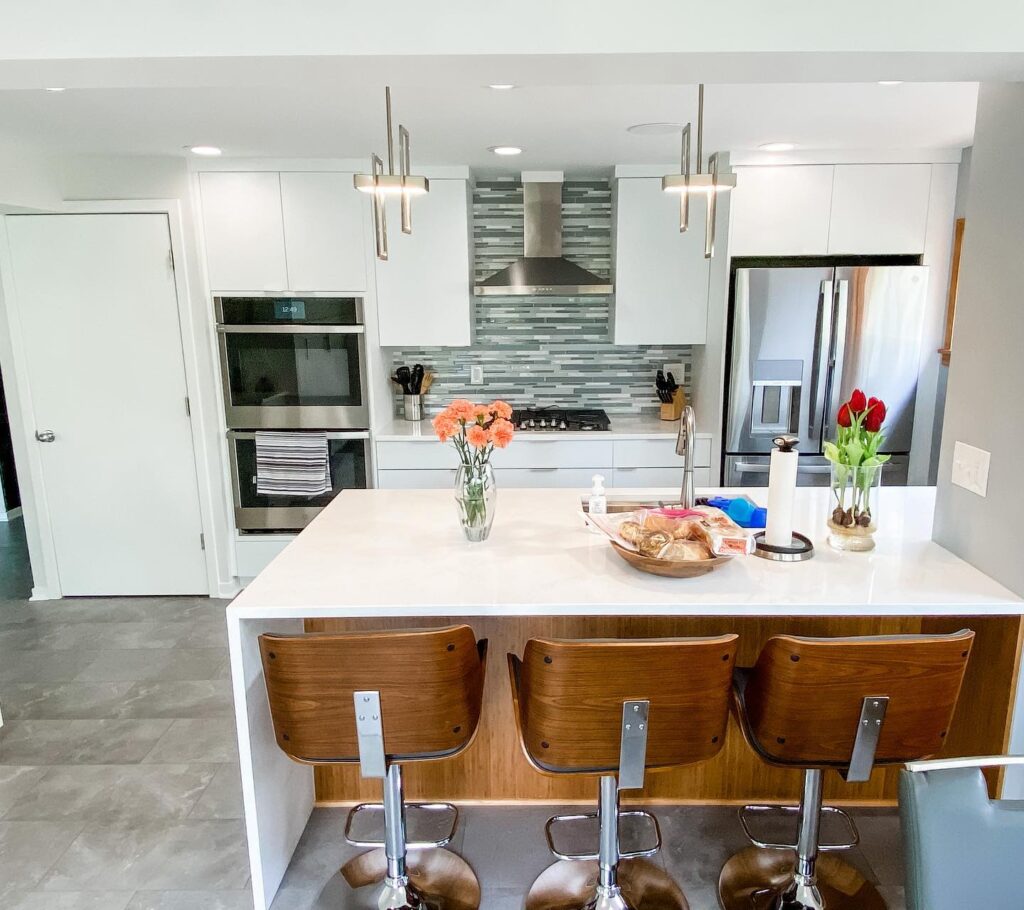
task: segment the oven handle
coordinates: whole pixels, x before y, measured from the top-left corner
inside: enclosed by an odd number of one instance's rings
[[[294,432],[323,432],[328,440],[351,439],[361,439],[368,440],[370,435],[368,430],[336,431],[296,430]],[[228,439],[255,440],[256,436],[256,431],[249,431],[227,430]],[[268,430],[265,432],[275,432],[275,430]],[[285,432],[293,432],[289,430]]]
[[[365,325],[317,325],[309,324],[287,325],[268,324],[254,325],[228,325],[218,324],[217,329],[218,333],[225,334],[365,334]]]

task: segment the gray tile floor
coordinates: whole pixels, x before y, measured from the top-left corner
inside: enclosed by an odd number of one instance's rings
[[[6,725],[0,729],[0,907],[9,910],[238,910],[252,907],[241,809],[222,602],[200,598],[121,598],[29,603],[31,582],[21,523],[0,524],[0,704]],[[543,824],[553,807],[464,808],[454,848],[468,859],[482,881],[484,910],[520,910],[528,883],[551,861],[544,845]],[[684,887],[694,910],[714,910],[717,871],[730,853],[744,845],[732,808],[674,808],[657,810],[666,843],[659,859]],[[343,809],[316,809],[274,904],[274,910],[342,908],[338,868],[355,850],[342,842]],[[857,812],[863,840],[850,859],[881,886],[892,910],[903,910],[898,823],[892,811]]]

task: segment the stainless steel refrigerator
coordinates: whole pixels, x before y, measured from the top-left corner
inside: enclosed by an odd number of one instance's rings
[[[920,266],[779,266],[735,269],[731,299],[723,479],[728,486],[767,486],[769,454],[776,436],[787,433],[799,437],[800,463],[798,485],[827,486],[830,466],[823,456],[823,442],[834,438],[838,410],[856,387],[885,401],[888,412],[883,450],[893,456],[882,482],[887,485],[906,485],[920,360],[928,268]]]

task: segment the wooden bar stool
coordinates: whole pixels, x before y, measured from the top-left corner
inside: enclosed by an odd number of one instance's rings
[[[799,807],[746,806],[740,813],[741,824],[754,845],[729,858],[720,875],[719,898],[724,910],[885,910],[885,904],[875,888],[857,870],[828,851],[850,849],[859,841],[852,818],[837,808],[822,808],[822,771],[832,768],[850,782],[867,782],[875,765],[899,764],[929,756],[941,750],[957,701],[974,636],[970,630],[948,635],[906,635],[825,639],[777,636],[767,641],[754,668],[735,671],[734,705],[745,739],[767,764],[804,770],[803,796]],[[751,822],[757,815],[780,810],[798,815],[797,844],[768,843],[753,836]],[[850,841],[825,847],[818,843],[822,812],[840,815],[850,826]]]
[[[349,634],[261,635],[259,640],[276,740],[280,748],[295,761],[315,765],[360,762],[362,777],[382,779],[383,803],[357,805],[349,814],[344,836],[351,844],[375,848],[350,860],[341,871],[352,891],[345,907],[385,910],[476,910],[480,902],[480,886],[472,869],[462,858],[443,848],[455,831],[458,811],[447,803],[405,804],[401,768],[407,762],[442,760],[462,752],[472,741],[480,718],[487,642],[478,641],[467,625],[432,630]],[[441,839],[407,842],[407,813],[411,813],[447,813],[451,821]],[[353,838],[353,823],[364,813],[383,815],[384,840]],[[364,887],[382,883],[378,889]]]
[[[619,812],[619,791],[643,788],[645,770],[665,769],[707,760],[723,749],[728,717],[730,682],[735,659],[737,635],[710,638],[637,640],[529,640],[522,661],[512,653],[508,657],[518,734],[527,759],[539,772],[550,775],[586,775],[600,777],[598,813],[585,816],[562,816],[549,819],[546,829],[549,847],[558,860],[536,879],[525,902],[528,910],[689,910],[682,889],[661,869],[645,859],[660,850],[661,840],[656,818],[648,812]],[[598,820],[599,844],[593,853],[573,853],[558,846],[557,830],[586,819]],[[629,852],[620,850],[620,818],[629,817],[646,821],[651,842]]]

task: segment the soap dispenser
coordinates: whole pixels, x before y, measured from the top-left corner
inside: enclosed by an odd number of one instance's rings
[[[607,502],[604,484],[605,480],[604,475],[596,474],[592,477],[593,485],[590,494],[588,504],[588,513],[592,515],[600,514],[602,515],[607,513]]]

